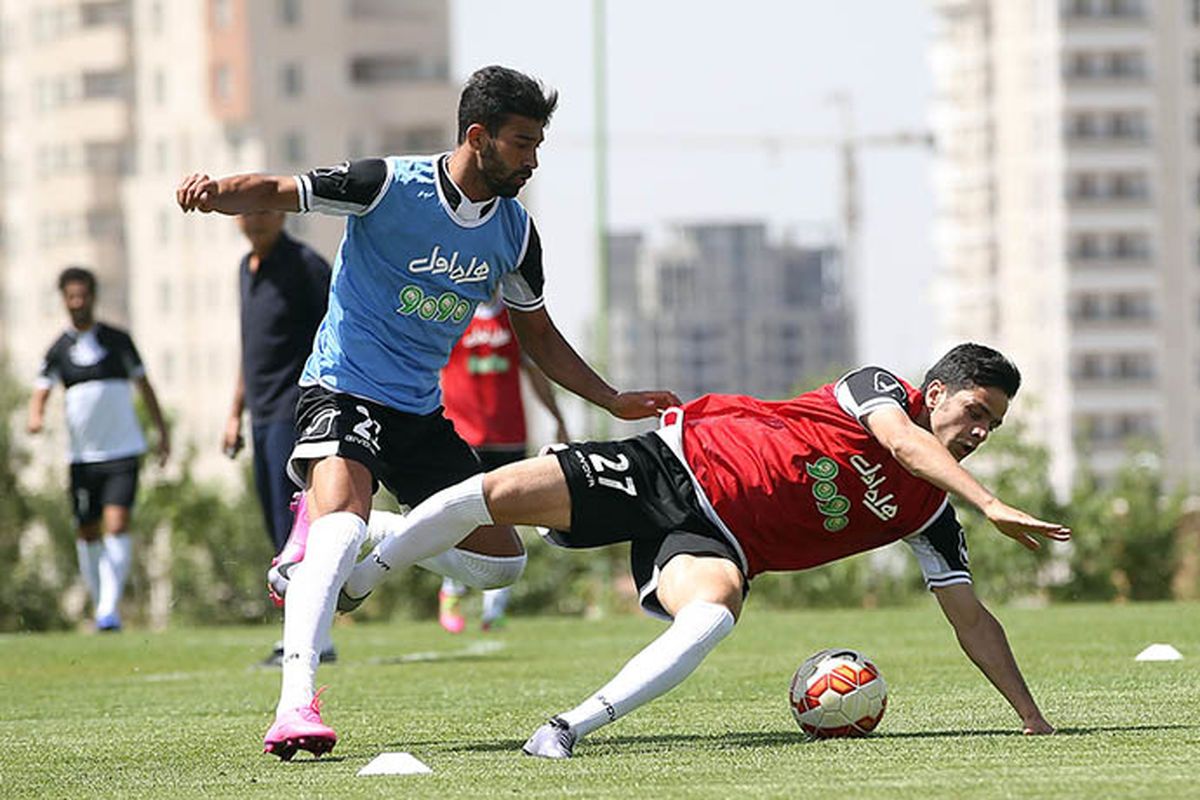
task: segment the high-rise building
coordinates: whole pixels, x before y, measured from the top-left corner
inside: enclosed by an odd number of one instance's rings
[[[615,386],[667,386],[686,400],[707,393],[746,393],[769,399],[791,397],[803,380],[849,365],[851,358],[851,321],[842,290],[840,253],[831,247],[810,248],[770,241],[766,227],[757,223],[690,224],[644,234],[616,234],[609,237],[608,295],[609,371]]]
[[[217,451],[238,367],[237,263],[248,247],[231,217],[180,213],[173,192],[186,173],[297,172],[363,155],[438,151],[452,146],[457,87],[449,81],[449,21],[446,0],[94,0],[48,3],[37,0],[6,0],[0,7],[0,75],[3,81],[0,212],[4,237],[0,260],[3,294],[0,324],[18,378],[31,378],[43,351],[66,322],[53,282],[62,266],[75,262],[95,269],[100,281],[99,316],[130,327],[164,405],[175,420],[177,453],[194,444],[201,473],[229,471]],[[333,261],[343,220],[314,216],[289,218],[289,229]]]
[[[931,0],[938,22],[931,58],[935,86],[934,129],[937,142],[937,238],[941,264],[937,287],[943,343],[970,338],[994,344],[1013,357],[1027,379],[1017,414],[1054,453],[1053,482],[1065,490],[1082,458],[1100,474],[1111,472],[1124,457],[1131,438],[1157,442],[1169,473],[1181,479],[1200,467],[1200,126],[1200,2],[1193,0]]]

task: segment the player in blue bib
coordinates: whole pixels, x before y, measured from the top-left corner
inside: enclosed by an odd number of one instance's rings
[[[321,720],[314,691],[320,641],[331,625],[337,595],[366,536],[372,495],[380,482],[404,504],[415,505],[435,492],[480,472],[479,460],[442,414],[438,375],[478,305],[499,289],[523,349],[552,380],[623,419],[645,418],[681,401],[669,391],[619,392],[594,372],[561,335],[544,307],[541,243],[532,218],[515,197],[538,166],[537,152],[558,99],[536,80],[510,69],[491,65],[472,74],[459,98],[457,146],[442,155],[360,159],[290,177],[246,173],[215,180],[201,173],[185,177],[176,193],[182,210],[234,214],[263,210],[328,213],[348,218],[334,266],[328,308],[303,373],[297,412],[298,441],[287,468],[298,484],[306,487],[291,538],[271,569],[271,584],[286,591],[282,688],[275,720],[264,741],[264,750],[288,760],[300,748],[319,754],[332,749],[337,734]],[[426,566],[478,588],[506,585],[518,576],[526,558],[519,538],[510,526],[483,526]]]

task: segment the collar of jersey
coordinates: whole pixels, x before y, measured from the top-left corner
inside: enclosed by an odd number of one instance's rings
[[[499,205],[499,197],[494,197],[479,203],[472,202],[454,182],[449,174],[447,165],[450,153],[445,153],[438,157],[436,170],[438,179],[436,182],[439,200],[452,220],[458,225],[468,228],[477,227],[487,222],[494,214]]]

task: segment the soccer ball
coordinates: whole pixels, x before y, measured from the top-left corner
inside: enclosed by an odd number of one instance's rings
[[[886,685],[877,667],[863,654],[847,649],[826,649],[807,658],[796,671],[790,685],[789,702],[796,721],[808,736],[815,739],[866,736],[878,726],[886,708]]]

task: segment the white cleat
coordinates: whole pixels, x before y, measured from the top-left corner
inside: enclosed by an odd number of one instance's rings
[[[549,721],[538,728],[523,746],[522,750],[527,755],[548,758],[562,759],[572,757],[577,736],[567,723],[558,717],[552,717]]]

